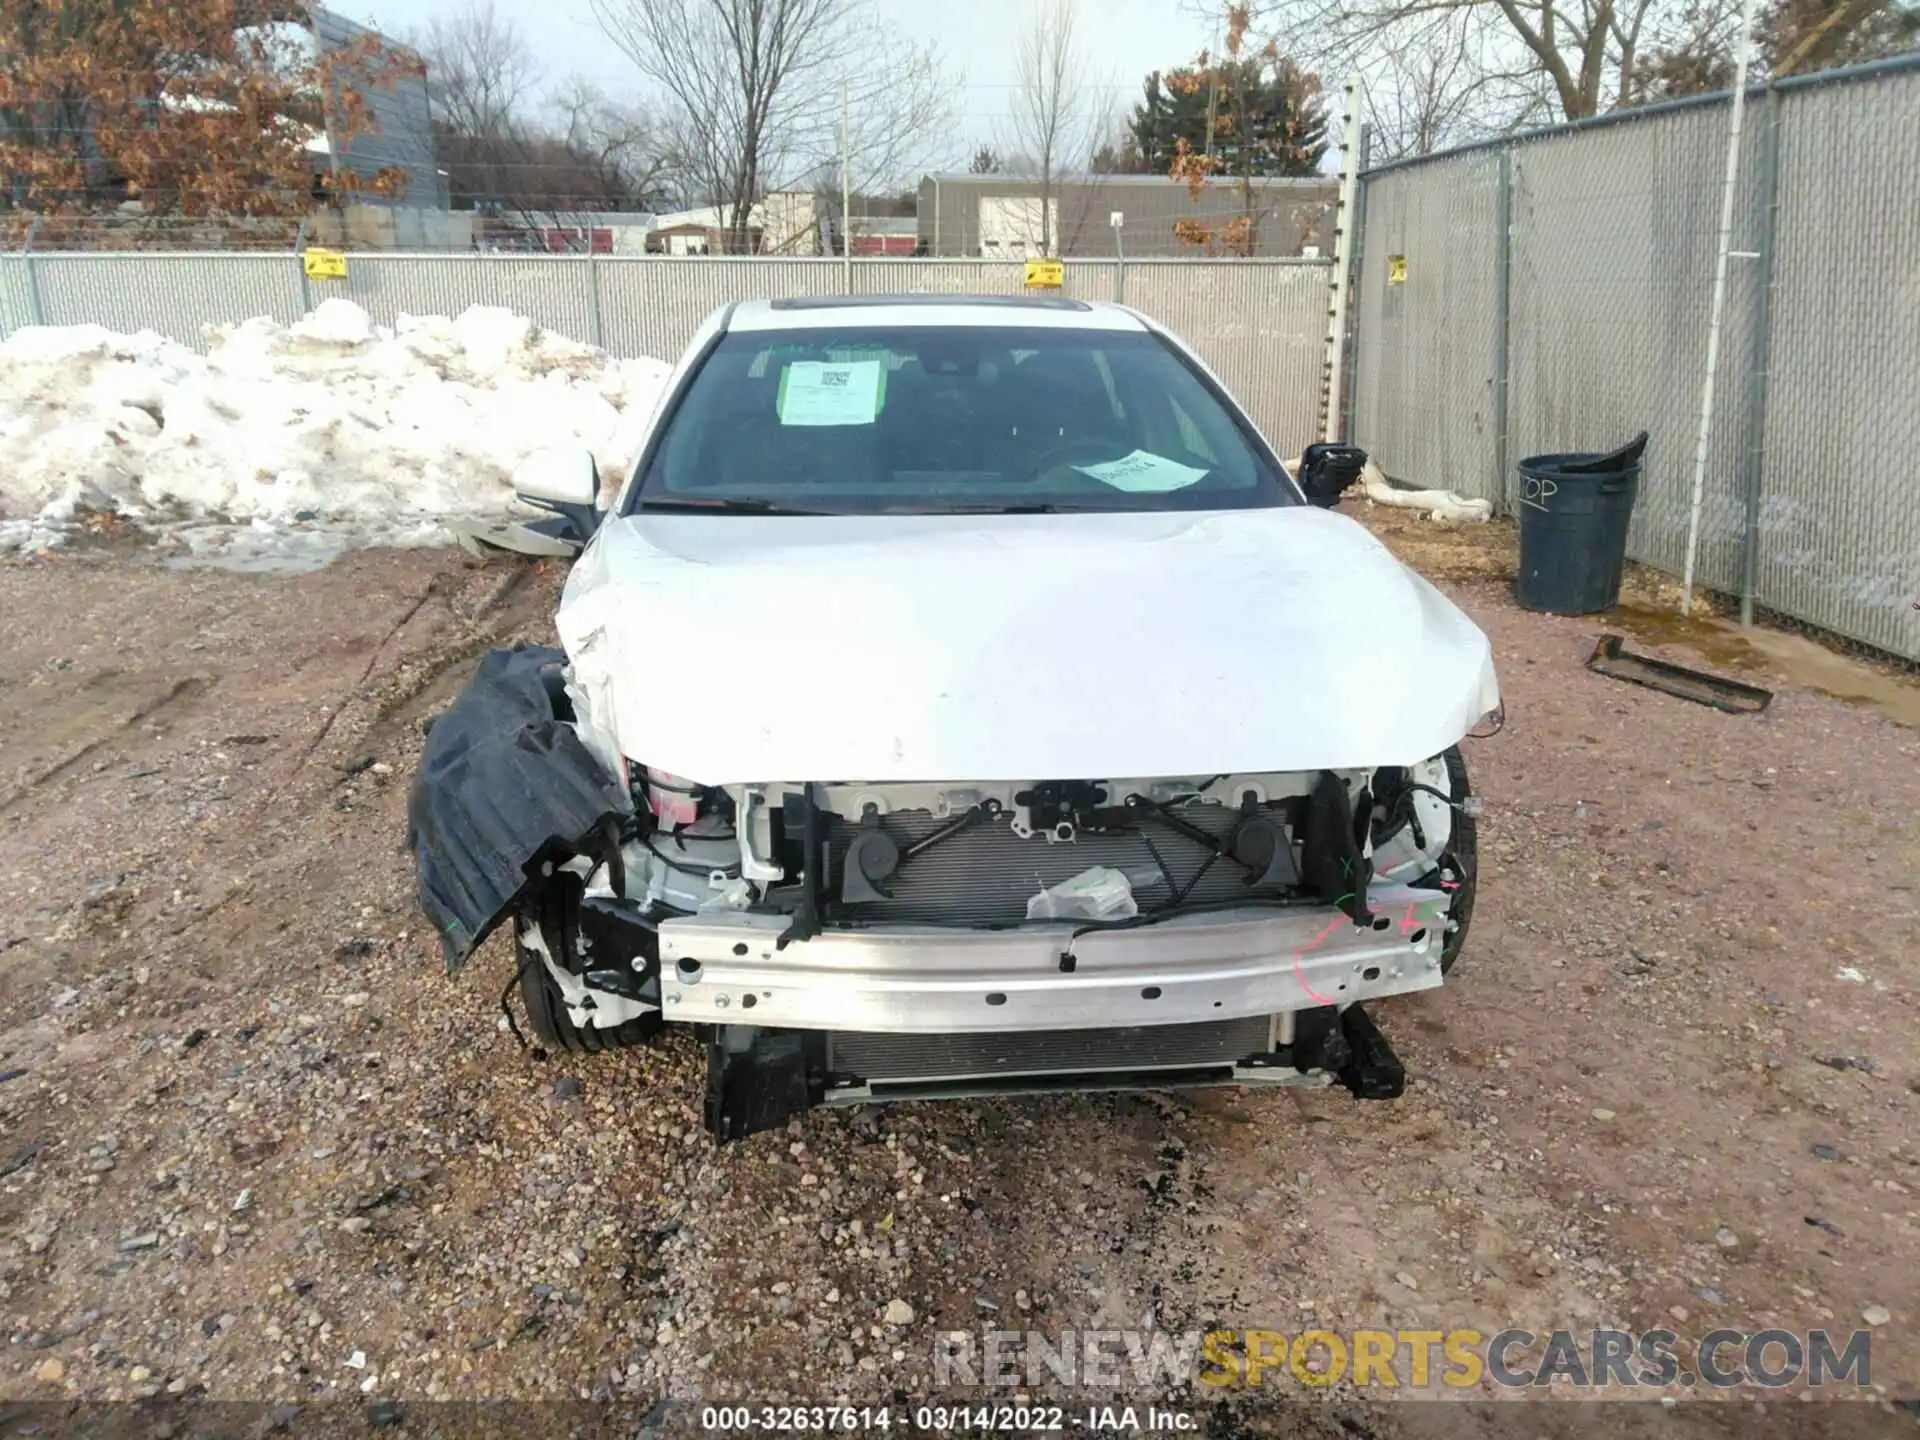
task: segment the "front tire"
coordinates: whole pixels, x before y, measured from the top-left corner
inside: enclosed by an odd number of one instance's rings
[[[1444,753],[1450,793],[1456,805],[1452,815],[1452,829],[1447,851],[1442,854],[1441,869],[1451,869],[1459,882],[1449,914],[1453,926],[1444,940],[1440,965],[1442,977],[1447,976],[1454,967],[1466,938],[1477,892],[1477,835],[1475,819],[1457,806],[1472,793],[1463,755],[1457,745]]]
[[[593,1053],[642,1045],[660,1031],[664,1021],[657,1011],[638,1016],[614,1028],[575,1025],[561,990],[539,951],[527,945],[516,927],[520,962],[519,989],[531,1027],[540,1040],[553,1049],[577,1053]],[[539,925],[542,939],[557,964],[576,974],[580,965],[574,945],[579,887],[573,876],[556,876],[521,913],[518,926]]]

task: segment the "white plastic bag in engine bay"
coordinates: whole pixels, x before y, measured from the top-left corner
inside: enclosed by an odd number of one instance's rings
[[[1139,913],[1127,874],[1108,866],[1094,866],[1035,894],[1026,905],[1027,920],[1074,919],[1098,921],[1131,918]]]

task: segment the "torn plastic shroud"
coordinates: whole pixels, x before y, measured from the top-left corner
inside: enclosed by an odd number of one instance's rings
[[[432,723],[409,804],[408,847],[417,864],[420,902],[437,930],[449,969],[459,966],[508,913],[540,868],[594,847],[595,837],[633,813],[627,786],[588,751],[572,725],[563,687],[565,652],[548,646],[522,645],[486,654],[466,690]]]

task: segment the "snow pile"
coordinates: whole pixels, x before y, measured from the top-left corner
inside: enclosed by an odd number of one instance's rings
[[[197,551],[237,544],[249,554],[336,550],[349,543],[430,544],[445,541],[444,519],[501,515],[511,504],[510,472],[530,452],[548,446],[583,445],[592,450],[609,487],[629,468],[669,368],[657,359],[615,360],[590,346],[548,332],[505,309],[475,306],[457,318],[401,316],[393,329],[376,325],[351,301],[334,298],[289,327],[264,318],[208,329],[206,356],[150,332],[126,336],[93,325],[21,328],[0,344],[0,549],[56,543],[81,511],[105,511],[180,533]]]

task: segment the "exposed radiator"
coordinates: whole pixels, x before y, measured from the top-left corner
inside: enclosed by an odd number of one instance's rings
[[[1081,833],[1072,842],[1052,843],[1040,837],[1024,840],[1013,834],[1010,815],[981,822],[905,862],[884,884],[892,898],[848,907],[847,915],[872,920],[957,924],[1019,923],[1025,919],[1027,902],[1038,891],[1100,864],[1134,874],[1152,872],[1152,882],[1133,886],[1141,910],[1149,910],[1172,897],[1152,854],[1156,849],[1182,888],[1200,877],[1188,898],[1198,901],[1227,901],[1249,894],[1243,867],[1223,857],[1209,861],[1208,850],[1157,820],[1143,818],[1134,832]],[[1225,805],[1189,804],[1177,808],[1180,818],[1199,830],[1224,838],[1232,831],[1238,813]],[[886,831],[903,849],[947,823],[924,811],[888,815],[883,821]],[[858,825],[836,816],[828,822],[835,883]]]
[[[1006,1033],[929,1035],[832,1032],[828,1042],[828,1068],[839,1076],[856,1076],[871,1083],[911,1080],[937,1080],[1115,1070],[1174,1069],[1229,1064],[1270,1049],[1270,1017],[1258,1017],[1177,1025]]]

